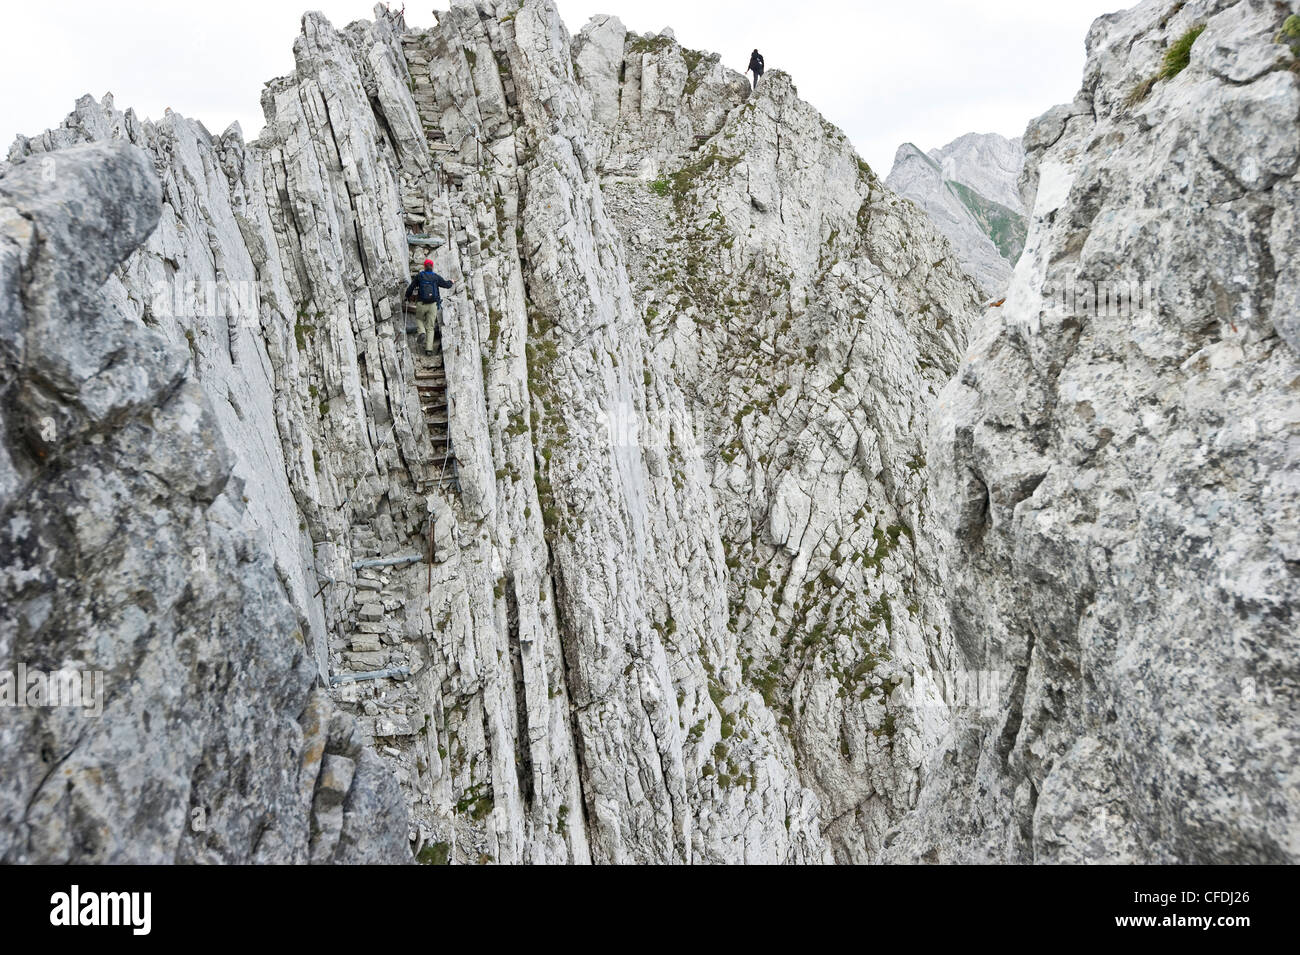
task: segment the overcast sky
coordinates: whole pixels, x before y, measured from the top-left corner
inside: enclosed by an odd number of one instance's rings
[[[906,140],[931,150],[968,131],[1021,135],[1027,121],[1054,104],[1072,99],[1081,78],[1086,30],[1096,16],[1125,5],[1125,0],[809,0],[798,2],[766,0],[556,0],[572,34],[594,13],[615,13],[632,30],[648,33],[670,25],[684,45],[721,53],[726,64],[743,71],[752,47],[762,50],[768,67],[789,71],[802,96],[845,131],[874,169],[886,175],[897,146]],[[261,128],[260,91],[264,81],[292,70],[292,46],[304,8],[322,9],[336,26],[371,15],[373,4],[364,0],[224,0],[175,2],[52,0],[6,4],[0,55],[0,158],[17,132],[32,134],[59,123],[81,94],[113,92],[118,108],[132,106],[143,116],[158,117],[166,106],[201,120],[215,133],[238,119],[249,139]],[[407,3],[407,22],[415,26],[432,26],[434,3]]]

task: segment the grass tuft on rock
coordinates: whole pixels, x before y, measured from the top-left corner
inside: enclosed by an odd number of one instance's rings
[[[1190,52],[1193,45],[1206,28],[1205,24],[1201,24],[1188,30],[1172,44],[1166,52],[1159,74],[1160,79],[1173,79],[1187,67],[1190,61]]]
[[[1293,14],[1285,21],[1277,37],[1278,42],[1289,44],[1293,56],[1300,60],[1300,15]],[[1296,72],[1297,63],[1293,63],[1290,68]]]

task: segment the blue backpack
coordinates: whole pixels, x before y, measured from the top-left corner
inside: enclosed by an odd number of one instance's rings
[[[418,294],[420,303],[433,303],[439,300],[438,284],[436,274],[431,271],[421,271],[416,278],[418,285]]]

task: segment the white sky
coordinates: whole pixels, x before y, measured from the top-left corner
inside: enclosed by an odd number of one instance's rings
[[[1072,99],[1081,79],[1086,30],[1095,17],[1124,4],[1126,0],[809,0],[797,3],[762,0],[556,0],[572,34],[594,13],[614,13],[638,33],[671,27],[684,45],[721,53],[727,65],[743,71],[752,47],[762,50],[768,67],[789,71],[802,96],[843,129],[878,173],[887,174],[897,145],[908,140],[928,150],[968,132],[1022,133],[1027,121],[1054,104]],[[201,120],[215,133],[238,119],[249,139],[262,127],[259,97],[263,82],[292,70],[292,45],[303,9],[321,9],[337,25],[372,16],[368,0],[194,0],[167,3],[142,0],[51,0],[5,3],[0,54],[0,159],[16,133],[34,134],[59,123],[81,94],[113,92],[118,109],[133,106],[140,115],[157,118],[166,106]],[[407,3],[407,22],[418,27],[432,25],[432,3]]]

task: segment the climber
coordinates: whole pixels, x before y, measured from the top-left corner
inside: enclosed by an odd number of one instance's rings
[[[748,64],[747,71],[752,72],[754,75],[753,85],[756,90],[759,81],[764,71],[764,58],[756,48],[752,53]]]
[[[423,265],[423,270],[414,275],[406,291],[406,299],[417,299],[416,309],[417,332],[425,337],[424,345],[426,354],[432,353],[437,329],[441,327],[442,311],[440,289],[453,287],[453,282],[444,278],[433,271],[433,260],[425,259]]]

